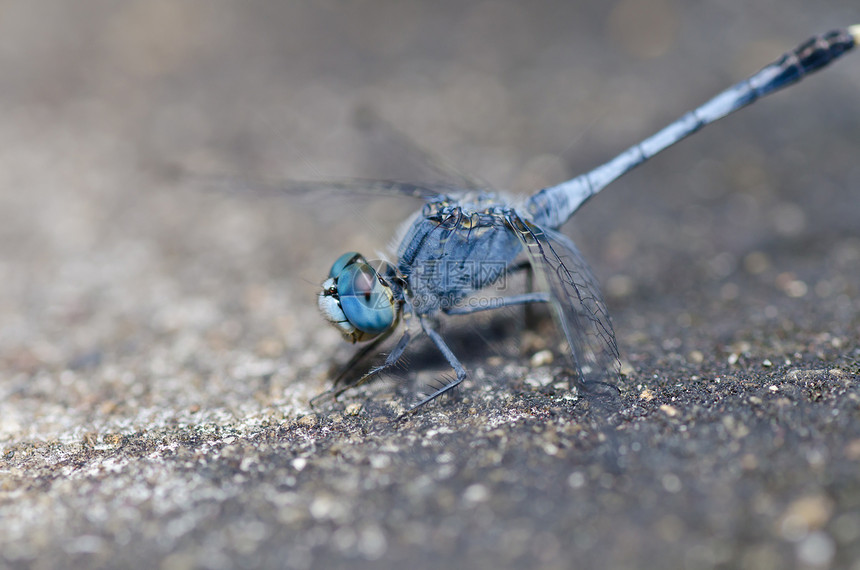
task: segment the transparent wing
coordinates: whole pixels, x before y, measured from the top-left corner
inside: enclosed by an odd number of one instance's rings
[[[615,387],[620,373],[620,360],[615,337],[609,314],[600,292],[598,283],[583,257],[570,239],[560,233],[543,229],[513,214],[508,216],[508,222],[521,240],[536,277],[550,294],[553,313],[569,344],[574,365],[579,375],[578,385],[587,391],[608,394],[603,388]]]
[[[479,191],[488,191],[492,188],[488,183],[464,172],[454,163],[420,145],[415,139],[384,118],[372,106],[364,106],[357,109],[354,116],[356,124],[365,134],[368,144],[363,148],[374,148],[374,162],[380,162],[386,168],[380,172],[404,172],[404,167],[409,168],[405,172],[408,179],[443,181],[456,188]],[[383,148],[386,152],[377,152]],[[395,177],[402,177],[399,173]]]
[[[322,193],[336,194],[343,193],[383,196],[405,196],[428,200],[453,194],[462,193],[462,189],[446,183],[416,183],[393,180],[352,178],[312,181],[295,180],[271,181],[231,175],[211,174],[203,174],[184,172],[179,176],[204,187],[227,193],[245,193],[252,192],[259,195],[278,195],[282,194],[300,196],[309,194],[318,195]]]

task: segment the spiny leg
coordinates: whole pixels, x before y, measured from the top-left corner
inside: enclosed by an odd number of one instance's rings
[[[505,272],[505,276],[513,275],[522,271],[526,272],[525,290],[528,292],[534,292],[534,271],[530,262],[526,259],[522,259],[508,267]],[[537,329],[538,318],[533,308],[533,303],[529,302],[524,304],[524,316],[526,328],[533,330]]]
[[[386,358],[382,364],[371,369],[355,382],[338,390],[333,397],[336,398],[347,390],[363,385],[380,373],[396,364],[402,355],[411,340],[411,335],[407,329],[401,337],[396,345]]]
[[[400,358],[411,340],[411,335],[407,329],[401,337],[394,349],[390,352],[382,364],[371,369],[356,381],[340,388],[332,388],[316,396],[310,400],[311,407],[322,398],[329,397],[334,401],[342,394],[350,389],[358,387],[368,382],[381,372],[393,366]],[[377,346],[381,341],[390,336],[390,331],[388,334],[364,348],[351,359],[349,364],[353,365],[364,358],[368,352]],[[342,372],[334,382],[334,386],[336,387],[345,374]],[[349,366],[345,369],[349,370]]]
[[[371,353],[375,351],[383,341],[390,337],[394,330],[394,326],[380,336],[356,352],[344,366],[342,366],[340,371],[333,381],[333,386],[336,387],[344,381],[348,373]]]
[[[515,305],[527,305],[535,303],[547,303],[550,299],[548,294],[544,292],[532,292],[530,293],[521,294],[505,297],[495,297],[487,299],[482,299],[487,303],[476,306],[466,306],[452,307],[444,311],[447,315],[465,315],[488,310],[492,310]]]
[[[525,326],[529,329],[536,330],[538,319],[532,303],[528,303],[524,305],[524,312]],[[525,288],[528,293],[534,292],[534,270],[531,264],[526,259],[522,262],[527,266],[526,271],[526,279]]]
[[[508,266],[505,271],[505,275],[512,275],[524,270],[531,270],[531,265],[528,260],[524,259],[519,261]]]
[[[452,367],[456,374],[456,378],[447,383],[443,386],[424,398],[416,404],[410,407],[407,412],[411,412],[435,399],[440,396],[450,391],[463,382],[467,375],[466,370],[442,338],[432,327],[425,318],[421,318],[420,320],[423,331],[427,334]]]

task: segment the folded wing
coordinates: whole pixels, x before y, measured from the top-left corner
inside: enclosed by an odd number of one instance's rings
[[[581,254],[571,240],[558,232],[543,229],[513,213],[507,218],[511,228],[517,233],[535,273],[536,278],[550,294],[553,315],[568,341],[572,360],[578,374],[576,385],[587,393],[606,395],[617,394],[617,384],[620,371],[619,354],[611,321],[597,281]]]

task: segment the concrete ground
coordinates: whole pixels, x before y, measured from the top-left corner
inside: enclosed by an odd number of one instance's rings
[[[708,0],[688,6],[670,0],[594,2],[200,2],[94,1],[0,3],[0,567],[318,568],[860,568],[860,122],[860,51],[800,84],[707,129],[633,172],[591,201],[567,227],[603,283],[624,364],[622,409],[611,415],[572,394],[551,322],[526,329],[519,310],[481,319],[448,319],[442,328],[472,373],[461,391],[394,422],[419,385],[450,373],[426,342],[409,351],[408,366],[383,381],[312,410],[308,403],[353,351],[317,314],[314,294],[334,258],[345,250],[373,253],[386,247],[401,220],[421,204],[409,199],[373,200],[330,192],[275,196],[249,188],[261,181],[362,176],[430,180],[437,176],[407,139],[495,187],[522,194],[561,181],[600,163],[812,35],[859,22],[855,1]],[[181,169],[245,179],[228,192],[176,173]]]

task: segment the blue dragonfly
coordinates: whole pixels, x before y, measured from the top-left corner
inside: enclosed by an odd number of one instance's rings
[[[436,329],[437,315],[466,315],[491,309],[535,303],[548,304],[559,329],[563,332],[574,373],[570,384],[580,395],[601,397],[617,404],[619,396],[620,358],[611,320],[595,277],[573,242],[557,230],[590,198],[619,177],[670,146],[715,121],[803,78],[851,50],[860,40],[860,25],[813,37],[757,73],[727,89],[699,107],[595,169],[563,183],[543,189],[520,201],[510,201],[495,193],[379,180],[374,190],[423,198],[426,205],[405,222],[394,262],[372,262],[357,252],[346,252],[335,260],[317,298],[320,311],[351,343],[371,341],[354,355],[334,382],[334,388],[314,398],[337,397],[345,391],[365,383],[396,364],[417,332],[425,333],[454,370],[455,375],[444,379],[438,387],[411,406],[409,412],[454,389],[468,377],[466,369]],[[509,296],[484,298],[480,303],[471,302],[480,291],[518,270],[531,270],[539,289]],[[345,382],[348,373],[402,325],[405,330],[383,362],[350,383]]]

